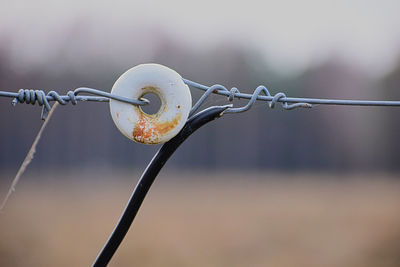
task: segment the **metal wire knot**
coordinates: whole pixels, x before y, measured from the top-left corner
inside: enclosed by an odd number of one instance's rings
[[[143,98],[137,99],[133,99],[121,96],[115,95],[110,93],[95,89],[85,87],[81,87],[72,91],[68,91],[66,95],[61,95],[55,91],[51,91],[46,95],[43,90],[21,89],[16,93],[12,92],[0,91],[0,96],[9,97],[13,97],[12,104],[14,106],[18,103],[23,103],[35,105],[36,103],[40,106],[43,106],[41,117],[44,121],[48,114],[51,109],[50,101],[56,101],[62,105],[66,105],[70,102],[74,105],[76,105],[78,101],[85,101],[108,102],[112,99],[124,102],[129,104],[141,106],[146,105],[150,103],[147,99]],[[81,93],[86,93],[91,94],[96,96],[77,95]]]
[[[68,91],[66,96],[64,98],[54,91],[50,91],[47,96],[43,90],[23,89],[18,90],[18,96],[12,100],[12,105],[15,106],[18,102],[23,103],[35,105],[37,102],[39,106],[43,106],[41,117],[45,120],[48,114],[51,109],[51,106],[48,99],[57,101],[60,105],[65,105],[70,101],[73,105],[77,105],[77,101],[75,93],[72,91]]]

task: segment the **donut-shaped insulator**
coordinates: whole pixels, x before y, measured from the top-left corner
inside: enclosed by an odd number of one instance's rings
[[[115,83],[112,89],[111,93],[117,95],[135,99],[139,99],[148,93],[152,93],[158,96],[161,101],[161,108],[154,114],[148,114],[143,111],[141,107],[111,99],[110,102],[110,110],[113,121],[122,134],[130,139],[143,144],[157,144],[166,142],[175,136],[182,128],[186,122],[192,105],[192,101],[190,91],[188,87],[183,81],[181,76],[173,70],[167,67],[157,64],[141,64],[130,69],[123,74]]]

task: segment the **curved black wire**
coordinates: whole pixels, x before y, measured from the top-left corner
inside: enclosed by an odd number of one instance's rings
[[[106,266],[109,262],[121,243],[129,229],[145,197],[156,177],[169,158],[184,141],[194,132],[202,126],[211,121],[222,116],[223,112],[230,106],[219,106],[217,107],[211,107],[200,112],[189,119],[181,131],[173,138],[162,146],[152,159],[139,180],[116,227],[96,259],[93,265],[95,267]]]

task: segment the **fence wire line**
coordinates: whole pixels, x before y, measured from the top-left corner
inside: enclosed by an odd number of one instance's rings
[[[270,108],[274,108],[277,103],[281,103],[282,107],[287,110],[298,108],[311,108],[313,104],[324,105],[340,105],[363,106],[369,106],[400,107],[400,101],[357,100],[331,99],[288,97],[281,91],[272,96],[269,91],[265,86],[261,85],[254,90],[252,94],[242,93],[235,87],[229,90],[222,85],[216,84],[212,86],[208,86],[183,78],[183,82],[189,86],[204,91],[204,93],[192,108],[190,115],[191,117],[207,99],[212,93],[227,97],[230,102],[236,99],[249,99],[248,103],[241,107],[232,107],[227,109],[224,113],[237,113],[244,112],[250,109],[256,101],[264,101],[268,103]],[[46,119],[48,112],[51,110],[50,101],[56,101],[63,106],[70,102],[74,105],[79,101],[85,101],[108,102],[112,99],[139,106],[146,105],[150,103],[146,98],[134,99],[116,95],[96,89],[84,87],[80,87],[72,91],[68,91],[66,95],[61,95],[55,91],[51,91],[46,95],[43,90],[21,89],[17,92],[0,91],[0,97],[9,97],[13,98],[12,103],[14,106],[18,103],[24,103],[33,105],[37,103],[43,107],[42,114],[42,119]],[[77,95],[81,93],[91,94],[96,96]]]

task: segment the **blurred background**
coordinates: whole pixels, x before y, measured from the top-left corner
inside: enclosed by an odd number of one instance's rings
[[[137,229],[132,229],[113,265],[121,266],[400,266],[399,161],[400,108],[325,106],[285,111],[278,105],[273,111],[263,103],[259,103],[246,113],[226,116],[205,126],[185,142],[167,164],[137,219]],[[0,90],[15,91],[21,88],[55,90],[61,93],[83,86],[109,91],[116,80],[127,69],[142,63],[154,62],[173,68],[185,78],[208,85],[220,84],[250,93],[260,84],[266,85],[272,93],[283,92],[292,97],[334,98],[376,100],[400,100],[400,5],[398,1],[247,1],[236,3],[229,1],[49,1],[4,1],[0,2]],[[107,104],[95,103],[59,106],[46,129],[33,160],[0,220],[0,266],[88,266],[111,231],[138,177],[159,146],[144,146],[126,139],[113,124]],[[39,106],[23,105],[11,106],[9,98],[0,98],[0,198],[4,195],[41,125]],[[227,98],[212,96],[207,105],[228,104]],[[193,100],[202,93],[192,88]],[[234,101],[235,106],[246,105],[244,101]]]

